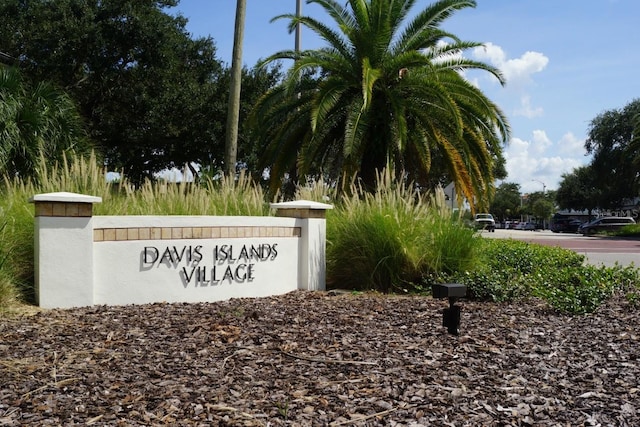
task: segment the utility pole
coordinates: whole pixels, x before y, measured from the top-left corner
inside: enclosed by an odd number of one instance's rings
[[[547,201],[546,200],[546,184],[540,180],[532,179],[533,182],[537,182],[543,185],[543,200]],[[543,229],[546,229],[546,220],[547,219],[543,218]]]
[[[296,26],[295,39],[295,50],[296,52],[300,52],[301,44],[301,24],[298,22]],[[302,10],[301,1],[303,0],[296,0],[296,17],[300,19],[301,13],[301,8]]]
[[[242,51],[246,5],[246,0],[237,0],[234,36],[234,42],[232,58],[231,76],[226,129],[225,154],[225,173],[227,177],[231,178],[235,177],[237,158],[237,145],[239,121],[239,115],[242,69]]]
[[[541,184],[542,184],[543,188],[543,195],[546,195],[546,184],[544,182],[534,179],[532,179],[533,182],[537,182]]]

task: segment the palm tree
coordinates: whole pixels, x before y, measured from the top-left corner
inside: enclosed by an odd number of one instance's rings
[[[344,6],[336,0],[307,0],[323,7],[336,24],[332,27],[309,17],[286,14],[273,19],[289,19],[291,31],[299,22],[321,37],[328,45],[322,49],[298,51],[290,50],[277,52],[264,60],[263,65],[287,58],[294,61],[285,80],[262,97],[257,104],[252,117],[265,148],[263,155],[264,166],[270,168],[272,187],[277,187],[285,174],[295,172],[301,176],[323,172],[333,177],[359,177],[364,185],[371,188],[375,185],[376,172],[390,166],[400,175],[422,184],[434,180],[430,173],[434,161],[455,182],[457,194],[462,194],[474,205],[486,205],[494,189],[493,170],[495,159],[501,158],[501,144],[508,139],[509,125],[501,110],[463,76],[463,72],[474,69],[488,71],[504,84],[503,78],[498,70],[484,63],[464,58],[461,53],[482,44],[464,41],[440,28],[441,23],[460,9],[476,6],[473,0],[439,0],[418,13],[411,21],[403,25],[416,0],[348,0]]]
[[[31,87],[23,82],[18,71],[13,68],[0,68],[0,175],[11,177],[32,177],[40,160],[45,159],[51,162],[62,159],[63,154],[71,152],[86,152],[89,148],[80,116],[72,100],[65,94],[57,90],[47,83],[43,82]]]

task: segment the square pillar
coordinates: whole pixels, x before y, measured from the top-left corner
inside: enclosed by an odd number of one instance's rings
[[[300,274],[298,289],[309,290],[326,290],[326,210],[333,209],[332,205],[310,201],[302,200],[293,202],[271,203],[271,208],[276,209],[276,216],[297,218],[301,220],[301,247],[299,251],[299,268]]]
[[[93,305],[93,204],[102,202],[102,198],[65,192],[34,195],[29,201],[35,204],[34,238],[35,254],[35,286],[36,300],[39,306],[45,308],[67,308]]]

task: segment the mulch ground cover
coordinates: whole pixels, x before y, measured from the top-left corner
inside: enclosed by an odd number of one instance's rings
[[[0,426],[72,425],[282,426],[640,426],[640,309],[631,307],[623,297],[616,297],[593,314],[578,316],[559,315],[537,300],[508,304],[464,302],[460,335],[450,335],[442,325],[442,310],[448,303],[428,297],[338,294],[300,291],[276,297],[197,304],[163,304],[42,311],[34,315],[0,318]]]

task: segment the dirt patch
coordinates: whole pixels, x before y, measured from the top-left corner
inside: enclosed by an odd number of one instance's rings
[[[234,300],[207,304],[161,304],[45,311],[34,315],[0,319],[0,425],[60,425],[301,426],[376,425],[399,426],[444,425],[457,426],[640,425],[640,351],[640,311],[631,309],[623,298],[615,298],[593,315],[565,316],[554,313],[539,301],[505,305],[463,301],[461,335],[448,335],[440,317],[446,302],[429,298],[296,292],[278,297]]]

